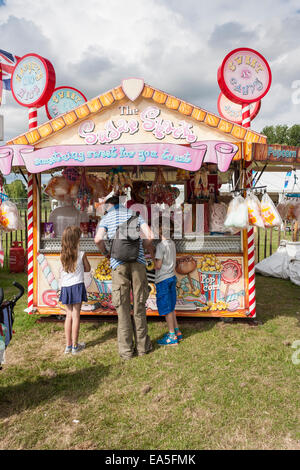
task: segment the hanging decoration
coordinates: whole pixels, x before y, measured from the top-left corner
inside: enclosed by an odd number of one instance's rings
[[[83,169],[81,177],[79,189],[75,203],[75,206],[78,210],[83,211],[90,205],[92,198],[92,193],[90,187],[88,186],[86,176],[85,169]]]
[[[120,196],[125,194],[126,188],[131,187],[132,189],[132,180],[130,175],[128,171],[127,173],[122,167],[118,167],[111,170],[110,169],[107,179],[107,186],[112,188],[115,195],[119,195]]]
[[[165,179],[162,168],[160,166],[156,173],[155,178],[151,186],[146,199],[146,204],[157,204],[155,203],[162,204],[164,203],[171,207],[175,203],[176,199],[180,193],[179,189],[175,187],[168,185]]]

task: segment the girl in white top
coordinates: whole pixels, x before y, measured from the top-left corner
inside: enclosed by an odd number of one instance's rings
[[[79,227],[73,226],[68,226],[64,231],[62,237],[62,249],[60,259],[62,267],[61,274],[61,288],[60,299],[61,303],[65,305],[66,312],[65,327],[66,346],[65,353],[69,353],[76,354],[81,351],[85,347],[84,343],[78,343],[79,330],[80,324],[80,314],[82,302],[87,300],[87,295],[84,283],[84,272],[90,272],[90,266],[85,253],[79,250],[79,243],[81,235],[81,231]]]

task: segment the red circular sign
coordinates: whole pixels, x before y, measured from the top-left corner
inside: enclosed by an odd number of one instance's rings
[[[242,124],[242,105],[231,101],[221,92],[220,92],[217,105],[218,105],[218,110],[221,117],[225,119],[240,125]],[[250,103],[250,117],[251,121],[256,117],[260,109],[261,105],[261,101]]]
[[[12,93],[15,100],[21,105],[27,107],[34,107],[38,108],[44,106],[48,101],[54,91],[56,78],[54,68],[50,61],[34,53],[30,53],[20,58],[15,66],[12,74],[11,83]]]
[[[272,74],[268,63],[262,55],[253,49],[247,48],[238,48],[227,54],[218,70],[217,78],[221,90],[227,98],[236,103],[243,104],[249,104],[261,100],[266,94],[271,86]]]

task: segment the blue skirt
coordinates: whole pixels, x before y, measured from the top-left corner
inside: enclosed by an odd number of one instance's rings
[[[84,302],[82,301],[87,301],[87,296],[86,289],[84,283],[80,283],[69,287],[62,287],[61,290],[60,297],[59,299],[62,304],[67,305],[79,303]]]

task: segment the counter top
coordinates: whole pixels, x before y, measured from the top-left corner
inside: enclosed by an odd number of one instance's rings
[[[179,253],[237,253],[242,253],[242,239],[240,235],[201,235],[201,236],[192,234],[188,235],[181,239],[175,239],[176,251]],[[54,238],[50,239],[41,238],[39,253],[61,253],[61,238]],[[80,249],[88,253],[99,253],[99,250],[95,243],[93,238],[80,238]]]

